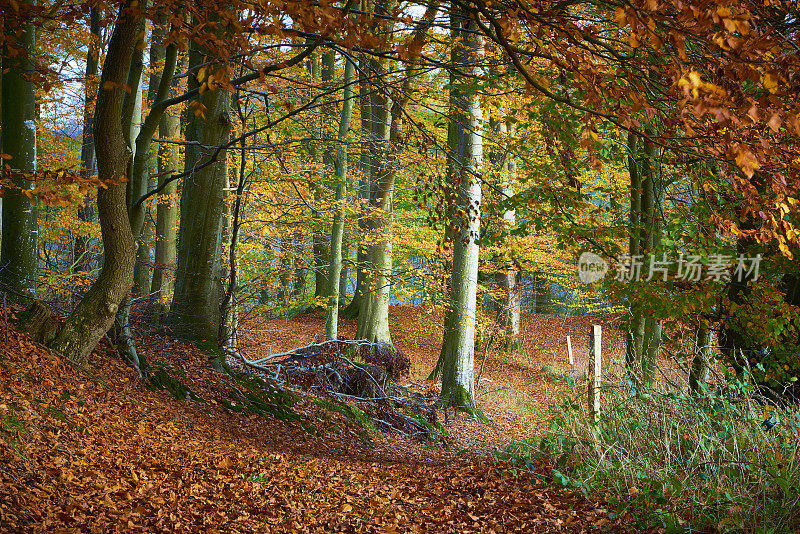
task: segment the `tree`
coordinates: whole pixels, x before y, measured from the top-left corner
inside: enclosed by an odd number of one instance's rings
[[[453,263],[451,279],[451,309],[446,317],[443,349],[437,368],[441,371],[442,385],[440,404],[446,406],[452,405],[471,414],[478,414],[474,399],[474,345],[476,318],[476,299],[479,253],[477,241],[480,227],[481,184],[479,175],[482,162],[482,113],[475,88],[451,83],[451,94],[455,103],[454,122],[456,143],[452,157],[459,166],[457,181],[457,198],[454,225]],[[482,45],[480,37],[475,34],[475,25],[467,11],[454,6],[451,15],[451,24],[456,50],[454,54],[455,66],[459,71],[475,75],[478,69],[477,61],[481,53]]]
[[[70,315],[52,343],[50,348],[82,366],[99,340],[106,333],[113,322],[122,300],[132,284],[135,244],[128,217],[126,194],[127,187],[123,180],[127,174],[131,157],[126,144],[121,121],[126,80],[136,44],[139,39],[140,18],[130,7],[129,1],[120,6],[103,69],[97,98],[93,133],[97,157],[99,179],[109,186],[98,191],[97,205],[104,245],[104,262],[99,276]]]
[[[9,293],[12,300],[27,300],[36,296],[38,252],[37,243],[38,228],[36,199],[25,195],[33,186],[32,178],[37,169],[36,138],[36,110],[35,87],[31,77],[34,72],[34,51],[36,39],[35,26],[30,22],[21,27],[16,41],[10,49],[16,53],[3,66],[9,70],[2,77],[2,142],[3,162],[6,166],[6,174],[14,188],[6,188],[2,206],[2,242],[0,246],[0,286]]]
[[[187,140],[197,142],[186,147],[184,173],[191,178],[184,182],[181,198],[177,254],[175,289],[170,311],[170,327],[178,336],[203,342],[214,347],[219,329],[220,314],[219,307],[220,259],[222,243],[222,216],[227,170],[226,150],[216,154],[216,148],[209,149],[203,147],[220,147],[227,143],[231,132],[230,92],[212,81],[213,87],[203,93],[200,99],[203,111],[196,114],[187,127]],[[189,69],[193,72],[198,71],[204,62],[204,53],[195,47],[189,54]],[[196,87],[207,81],[197,76],[192,82]],[[206,72],[213,73],[216,69],[208,68]]]
[[[353,85],[354,81],[354,65],[351,60],[345,59],[343,103],[337,138],[338,142],[336,149],[334,179],[336,184],[334,217],[331,233],[331,246],[330,265],[328,278],[329,284],[326,323],[326,337],[330,339],[336,339],[338,331],[338,313],[340,293],[340,275],[342,268],[342,251],[344,227],[344,205],[346,198],[346,187],[348,154],[345,142],[349,131],[354,97]]]
[[[101,38],[100,33],[100,14],[98,8],[92,8],[90,12],[90,38],[86,60],[84,88],[84,107],[82,133],[81,160],[83,178],[87,180],[94,174],[96,163],[94,143],[92,132],[93,119],[97,86],[96,79],[99,71]],[[75,238],[74,246],[73,263],[75,271],[83,271],[88,263],[88,240],[86,236],[80,235]],[[81,221],[89,222],[93,216],[91,204],[85,198],[83,204],[78,207],[78,214]]]
[[[367,241],[364,258],[365,262],[364,285],[360,299],[360,309],[358,317],[357,337],[374,342],[391,343],[388,314],[391,286],[392,256],[392,242],[390,236],[392,221],[392,199],[394,183],[394,175],[389,167],[388,156],[391,121],[389,97],[384,87],[372,92],[370,102],[371,127],[369,134],[371,143],[368,212],[365,218],[365,235],[361,238]],[[383,36],[391,34],[392,22],[386,19],[392,12],[394,1],[382,0],[374,4],[375,26]],[[386,58],[372,56],[368,61],[368,73],[378,84],[384,82],[386,75]]]
[[[178,182],[174,180],[167,182],[168,177],[177,170],[180,162],[179,146],[177,142],[180,136],[180,114],[172,110],[166,110],[159,123],[159,136],[162,141],[158,147],[158,161],[157,170],[161,192],[156,209],[156,225],[155,262],[151,285],[153,300],[151,304],[154,308],[152,317],[159,322],[164,313],[165,296],[171,292],[173,286],[176,255],[177,218],[178,214],[177,205]],[[173,77],[169,97],[173,98],[178,95],[179,89],[177,80]],[[181,53],[176,70],[182,72],[186,67],[186,55]],[[158,45],[160,57],[162,51],[167,55],[162,43]]]

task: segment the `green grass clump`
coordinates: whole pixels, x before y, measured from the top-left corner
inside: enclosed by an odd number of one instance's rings
[[[6,446],[18,457],[25,458],[22,449],[22,442],[20,436],[26,433],[27,429],[24,423],[14,412],[4,414],[0,414],[0,434]]]
[[[495,457],[524,471],[532,471],[543,459],[550,464],[554,481],[585,494],[596,493],[612,506],[611,516],[627,513],[643,528],[659,527],[668,532],[684,532],[708,529],[725,532],[782,533],[800,530],[800,416],[796,407],[768,405],[764,399],[757,396],[749,382],[731,381],[725,388],[713,391],[706,389],[696,396],[677,391],[650,390],[641,395],[631,397],[629,384],[604,385],[600,424],[593,428],[585,409],[585,400],[565,397],[560,405],[553,408],[549,424],[541,438],[515,444]],[[770,431],[761,423],[770,414],[777,425]]]

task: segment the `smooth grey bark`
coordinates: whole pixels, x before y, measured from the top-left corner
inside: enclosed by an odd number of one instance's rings
[[[192,169],[209,161],[215,148],[201,150],[196,144],[186,148],[185,167],[188,176],[184,179],[180,207],[180,226],[178,238],[175,287],[169,317],[169,325],[178,337],[203,342],[208,350],[215,350],[220,320],[218,279],[222,241],[222,218],[227,170],[227,150],[222,150],[213,163],[197,170]],[[187,127],[186,137],[188,141],[197,141],[201,147],[219,147],[229,140],[231,125],[229,92],[220,87],[204,92],[199,101],[205,106],[204,118],[194,117]],[[191,50],[188,68],[193,71],[204,61],[201,51]],[[192,77],[194,86],[198,85],[196,78]]]
[[[442,388],[439,403],[444,406],[454,406],[468,413],[479,415],[474,399],[474,352],[476,317],[476,297],[478,273],[479,249],[477,242],[480,230],[481,183],[478,175],[482,165],[482,115],[476,91],[455,85],[450,89],[455,94],[456,106],[454,115],[457,119],[458,147],[455,159],[459,165],[457,188],[458,192],[454,225],[453,262],[451,281],[451,311],[447,316],[441,366]],[[469,17],[469,13],[453,5],[451,16],[451,24],[456,50],[455,67],[464,72],[478,74],[477,61],[482,52],[482,42],[476,31],[476,25]]]
[[[346,199],[347,157],[347,147],[345,143],[350,126],[352,113],[354,92],[352,86],[354,75],[354,64],[345,58],[344,87],[343,103],[337,138],[338,142],[336,150],[334,179],[336,184],[334,219],[331,232],[330,265],[328,277],[329,281],[328,302],[326,321],[326,338],[331,339],[336,339],[338,334],[338,313],[340,293],[340,276],[342,268],[342,250],[344,227],[344,203]]]
[[[12,301],[25,301],[36,297],[38,253],[38,215],[37,204],[24,195],[23,191],[33,188],[31,174],[36,172],[37,159],[36,148],[36,108],[34,83],[27,78],[35,68],[33,57],[36,41],[36,34],[34,25],[27,25],[22,28],[15,44],[23,50],[23,54],[12,59],[7,59],[4,67],[9,71],[2,76],[2,151],[12,158],[1,162],[4,168],[7,164],[11,169],[4,171],[5,177],[11,181],[14,187],[4,187],[2,226],[2,240],[0,244],[0,287]]]
[[[98,190],[97,205],[103,242],[104,260],[99,276],[70,315],[52,343],[50,348],[80,365],[84,365],[92,351],[113,322],[121,301],[131,287],[135,254],[135,244],[129,222],[125,183],[115,183],[128,172],[131,156],[124,134],[121,119],[125,92],[123,86],[126,81],[141,25],[139,20],[128,11],[130,3],[126,2],[122,5],[110,40],[97,97],[93,135],[95,142],[99,179],[110,183],[109,187]]]
[[[307,268],[303,259],[305,256],[305,240],[301,233],[296,233],[294,240],[295,244],[294,257],[294,281],[290,297],[296,297],[305,298],[306,288]]]
[[[338,289],[339,293],[339,300],[338,302],[339,306],[343,306],[347,296],[347,287],[349,276],[349,245],[348,236],[345,228],[346,224],[343,224],[343,233],[341,251],[342,249],[341,258],[341,266]]]
[[[223,243],[228,239],[228,258],[227,273],[220,278],[227,279],[222,296],[220,305],[221,317],[218,336],[218,342],[221,347],[238,348],[238,310],[236,298],[239,276],[238,269],[239,265],[236,250],[238,244],[243,195],[248,183],[246,171],[246,138],[243,137],[240,142],[238,177],[232,214],[231,215],[229,203],[225,203],[223,219]],[[237,93],[236,103],[240,120],[244,123],[245,119],[240,107]],[[227,366],[227,361],[223,358],[219,361],[222,365]],[[228,179],[225,190],[230,190],[230,183]]]

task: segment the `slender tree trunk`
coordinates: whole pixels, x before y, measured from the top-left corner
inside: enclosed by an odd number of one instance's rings
[[[99,71],[100,25],[100,16],[98,8],[92,8],[90,14],[90,41],[87,53],[84,88],[84,108],[81,155],[81,177],[88,180],[93,174],[96,164],[94,141],[92,135],[92,127],[97,89],[97,83],[96,79]],[[85,230],[81,229],[82,233],[74,239],[73,268],[75,272],[87,270],[89,259],[89,238]],[[78,207],[78,216],[80,220],[87,223],[92,220],[93,212],[92,205],[84,198],[84,203]]]
[[[365,285],[366,253],[366,248],[362,241],[366,232],[366,207],[369,197],[369,177],[371,173],[371,126],[372,122],[371,107],[371,100],[369,94],[370,87],[366,75],[368,69],[366,60],[361,58],[359,73],[359,102],[361,121],[361,137],[358,188],[359,207],[358,226],[359,237],[356,241],[357,246],[355,267],[356,275],[356,282],[353,297],[348,305],[341,313],[342,317],[353,319],[359,315]]]
[[[495,274],[495,280],[501,292],[502,300],[499,304],[499,326],[502,332],[503,341],[502,345],[506,351],[516,350],[519,346],[520,320],[520,306],[519,277],[514,260],[508,254],[504,254],[502,260],[502,269]],[[511,198],[514,194],[513,182],[516,176],[516,161],[500,150],[493,163],[499,168],[500,176],[499,191],[503,198]],[[511,230],[516,226],[516,213],[514,209],[504,210],[502,221],[505,233]],[[509,131],[507,123],[498,121],[494,126],[501,137],[506,137]]]
[[[641,174],[637,138],[635,134],[629,132],[627,145],[628,153],[628,168],[630,180],[629,239],[629,256],[632,258],[641,254],[642,233],[641,216],[642,203]],[[644,317],[637,304],[631,306],[631,317],[629,329],[626,336],[626,365],[627,373],[631,381],[637,387],[640,375],[640,359],[642,355],[644,332]]]
[[[51,345],[53,349],[80,365],[84,365],[93,349],[112,324],[120,303],[132,284],[135,250],[135,245],[128,217],[125,183],[113,183],[98,191],[97,202],[104,252],[104,263],[98,278],[69,317]],[[127,175],[131,155],[126,143],[121,121],[125,83],[136,43],[139,39],[138,30],[141,22],[127,11],[129,6],[127,2],[121,6],[119,18],[114,27],[103,69],[96,105],[95,119],[93,128],[100,180],[114,182]]]
[[[178,194],[177,181],[170,181],[162,190],[156,207],[156,228],[155,263],[151,287],[151,291],[154,295],[154,304],[156,311],[151,317],[160,322],[163,318],[166,300],[173,287],[176,252],[176,238]],[[158,165],[159,187],[167,180],[172,172],[177,172],[180,162],[179,145],[161,142],[158,148]],[[180,136],[180,116],[178,112],[165,112],[159,123],[159,135],[160,139],[178,140]],[[179,90],[177,80],[173,76],[169,97],[177,96]],[[185,54],[182,54],[178,71],[183,71],[186,67]]]
[[[335,178],[336,184],[335,203],[336,209],[331,234],[331,250],[329,276],[329,288],[328,305],[326,321],[326,338],[331,339],[336,339],[338,334],[338,315],[340,288],[340,276],[342,264],[342,250],[344,226],[344,203],[346,199],[347,161],[347,148],[345,142],[350,126],[353,102],[353,90],[351,84],[354,77],[354,66],[349,60],[345,59],[344,90],[343,104],[338,134],[338,145],[336,149],[335,166]]]
[[[312,142],[309,146],[310,159],[315,168],[323,169],[322,174],[312,170],[309,185],[314,197],[314,209],[312,213],[313,228],[312,239],[312,246],[314,277],[315,284],[314,291],[314,298],[327,298],[328,281],[327,274],[329,254],[328,237],[325,231],[325,219],[319,208],[324,202],[324,187],[321,182],[325,173],[324,169],[328,168],[331,162],[325,160],[327,149],[325,145],[328,125],[326,119],[330,115],[325,104],[321,119],[314,127],[316,142]],[[324,64],[332,52],[328,52],[322,59],[322,65],[318,54],[313,54],[308,64],[310,74],[315,84],[321,81],[323,87],[333,81],[333,66]],[[312,91],[312,97],[316,91]]]
[[[696,394],[700,392],[703,384],[708,384],[711,355],[711,330],[706,326],[700,326],[697,331],[695,353],[692,364],[689,379],[689,388],[691,393]]]
[[[304,263],[305,251],[305,238],[300,234],[295,234],[295,248],[296,250],[293,263],[294,263],[294,281],[290,297],[295,297],[300,296],[301,299],[305,298],[306,288],[307,269]]]
[[[341,269],[339,279],[339,284],[338,288],[339,294],[339,307],[343,306],[347,298],[347,286],[349,278],[349,241],[345,226],[347,222],[343,223],[342,252]]]
[[[37,205],[22,193],[32,188],[31,174],[36,172],[37,157],[36,150],[36,113],[35,90],[33,83],[27,78],[34,71],[35,29],[33,25],[25,25],[17,38],[17,44],[27,53],[6,61],[7,73],[3,75],[2,108],[2,134],[3,152],[12,157],[2,161],[11,168],[4,171],[5,177],[13,183],[14,188],[4,187],[2,226],[2,241],[0,245],[0,289],[6,292],[12,301],[24,301],[36,297],[38,252],[37,248],[38,234]]]
[[[645,236],[641,248],[644,252],[651,253],[661,244],[661,225],[659,200],[661,178],[657,152],[651,144],[644,142],[644,149],[645,158],[642,176],[642,206],[641,213],[645,230]],[[660,351],[662,334],[662,322],[650,314],[644,319],[644,335],[642,343],[641,361],[642,371],[642,382],[645,387],[652,386],[654,379]]]
[[[238,176],[235,199],[232,213],[228,202],[225,207],[223,234],[223,243],[230,235],[228,248],[227,284],[225,284],[220,306],[222,318],[218,336],[218,342],[221,347],[238,348],[238,313],[237,300],[239,265],[236,249],[238,244],[243,197],[248,184],[246,169],[246,138],[241,138],[240,147]],[[227,369],[227,362],[223,353],[220,364]],[[239,116],[244,128],[244,116],[240,111]],[[226,189],[230,189],[229,180]],[[237,92],[237,106],[239,105]],[[223,280],[227,277],[223,276]]]
[[[204,342],[206,350],[215,350],[220,321],[218,277],[220,265],[223,202],[227,171],[227,150],[221,150],[213,164],[194,170],[196,166],[207,163],[217,150],[213,148],[201,150],[196,147],[186,148],[185,170],[190,173],[184,181],[181,199],[175,288],[169,318],[169,323],[174,333],[181,338]],[[231,127],[230,106],[230,94],[224,88],[218,87],[203,93],[200,99],[205,108],[205,119],[195,117],[187,129],[187,140],[196,141],[203,147],[218,147],[229,141]],[[204,61],[201,52],[191,51],[190,56],[190,71]]]
[[[452,310],[445,325],[445,344],[441,369],[442,385],[440,403],[445,406],[451,405],[472,414],[479,414],[474,401],[474,351],[476,316],[476,299],[479,253],[477,241],[480,229],[480,214],[481,184],[478,176],[482,163],[482,115],[477,96],[456,86],[450,89],[456,94],[457,108],[458,149],[456,160],[460,165],[456,212],[451,289]],[[452,31],[456,33],[457,59],[455,66],[463,71],[477,73],[477,62],[482,50],[481,39],[475,34],[476,27],[468,13],[454,7],[451,17]]]

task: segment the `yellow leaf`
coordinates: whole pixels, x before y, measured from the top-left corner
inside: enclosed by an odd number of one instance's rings
[[[777,91],[778,83],[778,78],[774,75],[768,72],[763,78],[762,83],[765,88],[771,93],[775,93]]]
[[[619,6],[615,11],[615,19],[617,23],[621,28],[627,25],[627,19],[625,13],[625,9]]]

